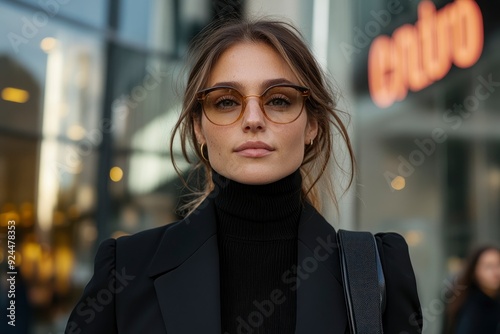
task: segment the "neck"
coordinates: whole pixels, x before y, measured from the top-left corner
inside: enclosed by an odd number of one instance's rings
[[[289,288],[283,278],[283,273],[296,266],[298,254],[298,228],[301,211],[301,178],[300,171],[294,173],[273,183],[264,185],[247,185],[232,181],[214,173],[213,179],[216,186],[214,190],[220,270],[221,312],[221,323],[223,333],[240,331],[235,320],[239,316],[253,313],[255,308],[254,302],[256,297],[273,290],[283,291],[283,299],[288,301],[276,307],[276,311],[269,315],[258,330],[259,333],[293,333],[296,321],[296,291]],[[290,276],[295,279],[295,272]]]
[[[480,287],[481,292],[483,293],[489,297],[493,299],[497,297],[498,295],[498,290],[496,289],[491,289],[484,287]]]
[[[296,237],[298,222],[301,210],[301,200],[302,196],[301,187],[302,180],[299,169],[292,174],[273,183],[262,185],[247,185],[230,180],[214,172],[213,179],[217,195],[215,202],[218,219],[218,230],[225,235],[239,238],[259,240],[284,239]]]

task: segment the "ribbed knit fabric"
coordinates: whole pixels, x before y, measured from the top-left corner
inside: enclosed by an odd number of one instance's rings
[[[220,270],[221,296],[221,313],[222,333],[236,334],[247,333],[261,334],[266,333],[294,333],[296,318],[296,291],[290,290],[290,283],[286,284],[283,280],[283,275],[288,272],[287,278],[294,277],[293,268],[297,261],[297,246],[298,224],[301,211],[301,172],[296,172],[274,183],[258,186],[241,184],[227,179],[214,172],[213,179],[216,185],[215,207],[216,205]]]

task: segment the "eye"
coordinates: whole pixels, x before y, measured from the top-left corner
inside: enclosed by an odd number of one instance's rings
[[[222,96],[216,99],[213,104],[216,109],[224,111],[231,110],[238,107],[240,104],[237,98],[231,95],[226,95],[228,96]]]
[[[276,94],[272,96],[270,96],[267,100],[266,105],[273,107],[284,108],[290,106],[291,103],[289,98],[285,95],[281,94]]]

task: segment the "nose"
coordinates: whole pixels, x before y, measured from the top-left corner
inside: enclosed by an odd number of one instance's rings
[[[261,131],[265,128],[266,124],[266,120],[264,115],[264,111],[261,108],[259,102],[259,98],[252,96],[248,96],[243,107],[244,107],[242,119],[242,129],[245,131]]]

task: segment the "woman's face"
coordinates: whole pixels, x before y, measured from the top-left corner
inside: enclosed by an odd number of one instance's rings
[[[485,291],[498,291],[500,288],[500,253],[496,250],[492,249],[484,252],[480,257],[477,264],[475,273],[477,282],[480,288]]]
[[[204,114],[195,123],[195,132],[199,143],[206,143],[210,165],[218,173],[232,180],[246,184],[267,184],[278,180],[292,173],[300,167],[304,157],[304,149],[317,134],[317,121],[309,120],[305,108],[296,120],[287,124],[277,124],[272,122],[265,117],[260,107],[258,98],[252,97],[247,99],[243,116],[233,124],[220,126],[211,123]],[[244,42],[235,45],[226,50],[216,62],[208,79],[207,88],[220,85],[235,87],[244,96],[262,94],[271,82],[275,84],[281,82],[299,85],[299,81],[290,68],[280,55],[269,46],[263,43]]]

